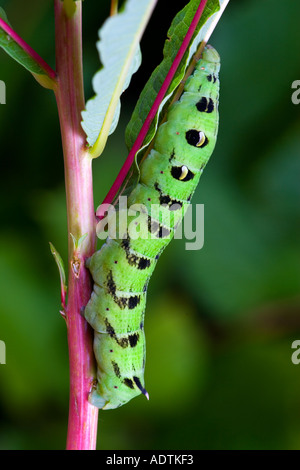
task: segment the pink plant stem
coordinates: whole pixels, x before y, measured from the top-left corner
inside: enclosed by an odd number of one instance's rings
[[[69,420],[67,442],[67,450],[82,450],[95,449],[96,444],[98,409],[89,404],[87,400],[94,376],[95,369],[92,345],[92,332],[82,315],[82,309],[87,303],[90,297],[92,288],[90,276],[85,266],[85,260],[95,251],[96,243],[91,160],[85,148],[85,136],[81,127],[81,110],[85,107],[83,88],[82,64],[81,23],[81,2],[76,2],[77,8],[75,14],[71,17],[67,17],[62,0],[55,0],[55,16],[56,58],[58,81],[56,97],[60,121],[64,158],[68,223],[69,249],[68,301],[66,311],[70,368],[70,389]],[[77,240],[86,234],[85,239],[76,246],[70,234]]]
[[[136,152],[140,149],[148,131],[152,121],[153,120],[173,78],[178,67],[189,44],[206,5],[207,0],[201,0],[187,33],[181,45],[165,79],[150,110],[138,135],[136,140],[133,145],[124,164],[121,169],[117,177],[105,198],[102,204],[111,204],[123,182],[134,160]],[[105,210],[101,211],[101,206],[97,211],[97,218],[99,219],[104,218]]]
[[[51,79],[56,79],[56,74],[54,70],[38,55],[36,51],[31,48],[1,17],[0,20],[0,27],[33,59],[46,73]]]

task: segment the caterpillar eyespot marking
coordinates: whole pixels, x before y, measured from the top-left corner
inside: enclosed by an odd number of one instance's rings
[[[199,131],[196,129],[191,129],[186,132],[186,139],[189,145],[194,146],[200,148],[206,146],[208,142],[208,140],[203,131]]]
[[[185,182],[189,181],[194,178],[195,174],[185,166],[183,171],[183,166],[179,167],[173,166],[172,165],[171,172],[172,177],[180,181]]]
[[[94,351],[97,364],[97,380],[88,398],[91,404],[105,410],[118,408],[140,394],[149,399],[144,380],[145,349],[144,317],[148,284],[158,259],[165,248],[173,237],[176,228],[182,219],[184,205],[189,203],[198,183],[200,176],[214,149],[218,127],[218,108],[219,86],[218,76],[220,65],[219,54],[208,45],[204,50],[202,58],[196,65],[194,73],[186,80],[180,100],[169,107],[166,119],[158,129],[150,152],[140,165],[140,179],[128,198],[131,204],[143,204],[149,212],[143,214],[139,226],[150,237],[146,240],[134,238],[128,227],[125,238],[108,238],[101,248],[89,258],[87,264],[94,281],[93,293],[84,311],[85,318],[94,330]],[[170,217],[170,221],[157,216],[153,208],[155,204]]]

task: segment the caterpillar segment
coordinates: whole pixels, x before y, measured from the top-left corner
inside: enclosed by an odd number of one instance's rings
[[[219,55],[211,46],[207,46],[193,73],[186,82],[181,98],[170,107],[166,120],[159,128],[151,151],[140,167],[140,180],[127,199],[128,219],[126,230],[121,229],[115,239],[108,237],[103,246],[89,259],[87,265],[95,282],[93,292],[85,310],[85,318],[94,330],[94,351],[97,363],[97,384],[90,394],[89,401],[94,405],[105,410],[119,407],[141,393],[149,398],[144,381],[144,375],[146,351],[145,347],[144,318],[148,283],[160,255],[173,237],[176,228],[184,215],[204,169],[215,147],[218,125],[219,70],[220,66]]]

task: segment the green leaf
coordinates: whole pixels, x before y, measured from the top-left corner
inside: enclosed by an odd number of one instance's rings
[[[47,76],[45,72],[28,53],[24,51],[20,45],[9,35],[0,27],[0,46],[14,59],[23,66],[30,72],[35,75],[43,75]],[[4,10],[0,6],[0,18],[4,20],[7,24],[11,25],[8,21],[7,16]]]
[[[50,241],[49,243],[50,245],[50,249],[53,256],[57,265],[59,271],[61,288],[61,297],[63,307],[65,303],[65,298],[67,290],[66,282],[66,278],[63,260],[62,259],[60,255],[54,246]]]
[[[75,253],[76,252],[80,249],[80,247],[81,245],[86,238],[88,234],[86,233],[79,238],[77,239],[71,232],[70,234],[70,235],[72,239]]]
[[[156,68],[145,86],[142,92],[134,110],[130,121],[126,129],[125,137],[128,150],[132,147],[157,95],[182,43],[197,9],[199,5],[199,0],[191,0],[188,5],[176,15],[169,29],[163,51],[163,60]],[[193,55],[201,42],[207,35],[207,31],[214,21],[213,14],[219,10],[220,6],[218,0],[209,0],[205,8],[198,25],[193,39],[177,71],[166,95],[160,106],[158,113],[150,128],[144,143],[144,147],[149,144],[155,134],[157,128],[159,115],[162,109],[183,78],[187,67]],[[222,3],[228,3],[228,1]]]
[[[139,46],[140,39],[157,0],[128,0],[123,11],[107,19],[99,32],[100,40],[97,45],[103,68],[95,74],[93,81],[94,97],[87,102],[86,110],[82,112],[82,126],[87,136],[87,142],[92,147],[90,152],[93,157],[98,157],[102,152],[108,137],[115,129],[120,115],[120,96],[129,84],[132,76],[141,64],[141,56]]]

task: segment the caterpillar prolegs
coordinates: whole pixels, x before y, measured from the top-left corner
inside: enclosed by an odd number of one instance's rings
[[[141,393],[148,397],[144,382],[145,353],[144,316],[148,282],[157,262],[158,257],[173,237],[174,230],[181,220],[195,190],[202,172],[214,149],[218,126],[219,69],[220,65],[219,55],[211,46],[207,46],[193,73],[186,82],[181,98],[169,108],[167,119],[159,128],[151,151],[140,166],[140,181],[128,197],[128,208],[135,204],[143,207],[138,223],[140,232],[152,235],[146,239],[134,236],[130,230],[120,231],[116,240],[108,237],[102,248],[89,259],[87,264],[94,281],[93,293],[85,309],[85,318],[94,330],[94,351],[98,367],[97,374],[97,384],[90,394],[89,401],[98,408],[111,409],[119,407]]]

